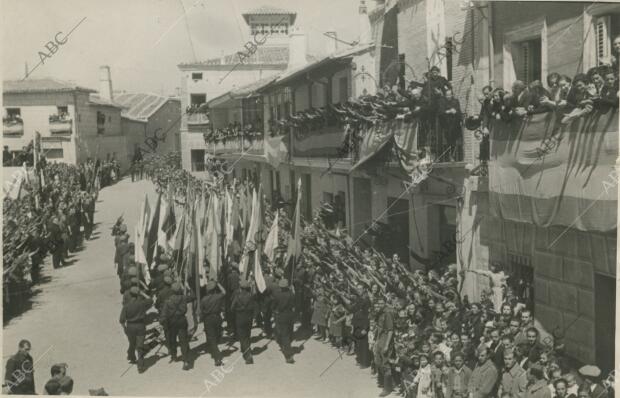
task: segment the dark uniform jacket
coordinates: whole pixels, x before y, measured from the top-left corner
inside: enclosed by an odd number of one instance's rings
[[[162,311],[160,315],[160,320],[164,322],[177,323],[187,321],[185,315],[187,311],[187,303],[192,301],[194,297],[181,294],[172,294],[166,301],[163,306]]]
[[[256,308],[256,302],[252,294],[246,290],[240,289],[237,293],[232,302],[231,307],[232,310],[238,313],[242,313],[251,316]]]
[[[11,395],[12,394],[35,394],[33,359],[29,354],[19,352],[8,359],[6,366],[5,379]]]
[[[280,289],[274,293],[274,299],[272,303],[272,307],[273,311],[277,314],[292,314],[295,309],[295,299],[294,295],[290,290],[286,289]]]
[[[146,320],[146,313],[153,304],[153,300],[138,296],[129,300],[123,307],[120,316],[120,323],[124,324],[127,323],[144,323]]]
[[[224,294],[220,293],[210,293],[203,297],[200,303],[200,308],[203,319],[208,316],[213,315],[220,315],[223,310],[224,300]]]

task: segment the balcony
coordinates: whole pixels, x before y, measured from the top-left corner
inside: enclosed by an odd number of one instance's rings
[[[205,133],[205,141],[208,151],[221,154],[226,153],[246,153],[258,155],[263,155],[263,134],[260,132],[243,132],[235,130],[230,130],[218,129],[214,132]]]
[[[53,114],[49,116],[49,127],[50,131],[53,135],[68,134],[70,135],[72,131],[72,119],[69,115],[65,114]]]
[[[24,130],[23,125],[23,121],[20,117],[16,116],[16,117],[7,118],[3,118],[3,136],[19,136],[23,135]]]
[[[196,112],[198,113],[187,113],[187,122],[188,126],[193,126],[197,127],[201,126],[205,126],[209,125],[210,121],[208,114],[204,113],[200,113]]]

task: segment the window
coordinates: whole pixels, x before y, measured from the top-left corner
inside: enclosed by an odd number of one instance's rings
[[[194,171],[205,171],[205,163],[204,159],[205,155],[205,150],[192,150],[190,151],[191,161],[191,170]]]
[[[620,34],[620,14],[608,14],[610,15],[605,15],[594,18],[595,47],[596,49],[596,59],[597,65],[607,62],[612,54],[612,42],[613,38]]]
[[[44,151],[44,155],[46,159],[61,159],[64,157],[64,153],[63,148],[53,148],[45,150]]]
[[[452,53],[453,45],[452,38],[450,37],[446,37],[445,49],[446,55],[447,77],[447,81],[452,81],[452,76],[453,60]]]
[[[541,79],[542,68],[541,47],[541,38],[536,38],[538,39],[529,40],[516,43],[516,58],[513,53],[513,60],[515,64],[516,78],[528,84],[533,81]]]
[[[104,134],[105,128],[105,126],[104,128],[106,118],[104,113],[99,111],[97,111],[97,134]]]
[[[263,131],[262,114],[262,106],[260,102],[260,97],[251,97],[253,98],[243,99],[242,102],[242,117],[245,127],[251,125],[252,131]]]
[[[68,114],[68,106],[57,106],[57,109],[58,115]]]
[[[192,73],[192,80],[202,80],[203,76],[203,74],[201,73]]]
[[[339,80],[339,99],[340,103],[345,103],[348,99],[349,98],[348,91],[348,81],[347,77],[341,77]]]
[[[6,108],[6,112],[7,116],[6,117],[7,121],[16,122],[20,122],[22,121],[21,116],[21,112],[20,108]]]
[[[190,104],[193,105],[200,105],[205,103],[206,101],[206,94],[190,94]]]

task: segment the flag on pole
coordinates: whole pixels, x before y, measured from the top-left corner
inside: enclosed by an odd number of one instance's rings
[[[291,233],[288,244],[285,264],[288,264],[292,260],[290,268],[289,280],[293,280],[294,273],[297,260],[301,254],[302,249],[301,244],[301,230],[300,215],[301,207],[302,187],[301,178],[298,180],[297,197],[293,222]]]
[[[263,231],[263,207],[264,207],[262,195],[262,185],[259,185],[259,191],[258,191],[256,204],[257,208],[255,214],[255,225],[256,232],[254,236],[256,248],[254,252],[254,275],[258,289],[262,294],[266,289],[266,283],[262,271],[260,262],[262,253]]]
[[[280,212],[276,211],[272,224],[270,231],[265,242],[264,254],[267,256],[272,263],[274,262],[276,253],[276,249],[278,248],[279,218],[279,213]]]
[[[249,259],[249,252],[256,249],[255,235],[258,226],[257,223],[258,204],[257,195],[256,191],[254,189],[252,196],[251,215],[249,219],[249,226],[247,230],[246,239],[241,260],[239,266],[240,274],[242,278],[246,278],[248,269]]]
[[[225,212],[225,221],[224,240],[223,245],[224,255],[227,255],[229,245],[232,244],[233,239],[234,235],[234,226],[235,224],[233,220],[233,198],[228,190],[226,190],[224,210]]]
[[[162,196],[161,192],[158,196],[157,201],[155,205],[153,216],[151,218],[148,229],[146,229],[147,239],[146,263],[150,268],[153,264],[153,260],[157,257],[158,243],[158,233],[160,222],[160,216],[162,204]]]
[[[221,248],[220,235],[221,223],[220,219],[221,213],[219,199],[216,195],[212,195],[208,208],[206,236],[206,241],[207,249],[206,256],[209,263],[209,280],[217,281],[218,274],[221,263]]]

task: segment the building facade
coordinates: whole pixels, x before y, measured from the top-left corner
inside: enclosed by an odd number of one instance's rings
[[[245,30],[246,45],[236,53],[209,59],[205,61],[181,63],[178,67],[181,72],[181,105],[185,113],[182,119],[181,134],[181,147],[182,163],[184,168],[191,169],[193,162],[192,153],[206,148],[203,135],[211,129],[204,104],[232,90],[275,75],[293,65],[301,65],[307,63],[306,36],[295,26],[296,12],[264,6],[242,14],[246,23]]]
[[[526,296],[545,335],[553,333],[563,338],[569,355],[583,362],[596,362],[608,371],[613,368],[615,303],[616,252],[617,182],[613,176],[618,152],[617,108],[595,117],[596,122],[561,123],[554,114],[535,116],[491,129],[490,160],[480,160],[480,142],[475,132],[462,128],[453,160],[438,156],[446,147],[432,142],[432,172],[419,183],[411,185],[411,179],[396,161],[368,161],[360,166],[356,151],[339,151],[346,136],[344,125],[308,129],[287,123],[359,97],[376,93],[379,88],[413,80],[421,82],[434,65],[449,82],[465,117],[480,113],[479,96],[484,86],[509,90],[514,80],[546,82],[547,75],[552,72],[573,76],[609,60],[613,38],[617,35],[620,5],[609,3],[567,3],[538,2],[536,10],[515,2],[457,2],[437,0],[377,1],[370,11],[360,2],[360,32],[368,38],[351,48],[296,68],[290,68],[271,79],[226,92],[212,102],[214,125],[221,129],[234,122],[244,125],[244,116],[262,105],[262,150],[249,150],[243,139],[210,141],[210,154],[228,161],[234,171],[228,176],[260,183],[273,205],[282,201],[290,212],[297,196],[297,180],[302,182],[302,216],[308,218],[324,203],[331,203],[337,224],[359,242],[373,245],[389,256],[395,253],[413,269],[456,263],[460,271],[461,294],[476,302],[489,287],[489,279],[467,271],[486,270],[496,261],[512,276],[508,285]],[[557,126],[568,138],[547,163],[531,161],[531,155],[544,139],[545,126]],[[538,138],[527,141],[515,132],[525,129]],[[413,153],[423,147],[417,140],[409,148]],[[429,137],[441,137],[441,132],[430,127]],[[580,188],[562,190],[560,182]],[[514,131],[507,139],[500,131]]]

